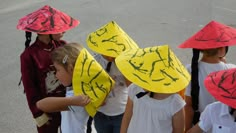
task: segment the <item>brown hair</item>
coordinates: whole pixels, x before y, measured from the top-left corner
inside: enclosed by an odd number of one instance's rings
[[[68,67],[70,64],[71,66],[72,64],[73,68],[76,62],[77,57],[78,57],[80,52],[83,48],[83,46],[77,43],[70,43],[66,44],[62,46],[55,49],[51,54],[52,63],[53,62],[59,63],[58,64],[63,66],[65,69],[66,71]]]

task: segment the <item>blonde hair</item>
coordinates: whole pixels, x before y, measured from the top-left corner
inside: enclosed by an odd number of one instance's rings
[[[69,43],[64,45],[60,47],[59,47],[54,50],[53,51],[51,54],[51,59],[53,63],[57,63],[65,68],[65,70],[67,70],[69,65],[73,66],[73,68],[76,62],[77,57],[78,57],[80,52],[83,48],[83,46],[77,43]]]

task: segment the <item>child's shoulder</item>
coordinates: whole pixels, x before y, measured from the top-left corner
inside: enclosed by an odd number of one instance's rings
[[[37,53],[38,49],[38,47],[34,42],[33,44],[26,48],[21,54],[21,56],[24,56],[22,57],[27,56],[31,56],[29,55]]]
[[[177,102],[181,103],[185,103],[185,100],[178,94],[174,94],[170,96],[172,101],[175,103]]]
[[[101,54],[93,53],[93,56],[95,60],[100,61],[103,59],[102,55]]]
[[[134,95],[135,97],[138,93],[143,92],[145,91],[140,87],[133,83],[131,84],[130,84],[128,88],[129,94],[130,97],[134,98]]]
[[[218,101],[217,102],[213,102],[213,103],[207,105],[203,112],[206,113],[210,113],[219,114],[227,112],[229,112],[229,110],[228,106]]]
[[[218,101],[217,102],[213,102],[213,103],[207,105],[207,107],[213,109],[214,110],[218,108],[221,108],[226,106],[228,106]]]
[[[131,84],[130,84],[128,88],[133,90],[140,91],[138,92],[144,91],[142,88],[133,83]]]
[[[236,65],[231,63],[225,63],[225,65],[227,68],[228,69],[232,68],[236,68]]]

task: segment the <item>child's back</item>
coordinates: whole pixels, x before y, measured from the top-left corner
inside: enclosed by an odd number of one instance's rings
[[[236,67],[235,65],[224,64],[225,61],[224,58],[228,50],[228,46],[235,45],[236,43],[235,35],[236,33],[236,29],[217,22],[215,21],[211,21],[198,32],[184,42],[178,47],[183,48],[192,48],[193,54],[191,65],[187,68],[191,74],[191,83],[187,86],[185,95],[186,105],[185,110],[186,126],[185,124],[186,130],[190,129],[192,125],[196,124],[199,120],[200,114],[208,104],[213,102],[216,100],[207,92],[203,82],[204,78],[210,73],[215,71],[228,69],[229,68]],[[202,53],[202,57],[199,59],[200,52]]]
[[[164,133],[179,133],[184,131],[184,107],[185,103],[181,96],[177,93],[185,88],[190,80],[190,76],[187,71],[181,63],[167,45],[159,46],[141,49],[134,49],[123,53],[116,58],[116,63],[119,69],[127,79],[134,83],[128,87],[129,92],[128,95],[129,95],[127,104],[124,116],[122,122],[121,133],[153,133],[157,132]]]
[[[129,91],[129,97],[133,103],[133,114],[129,124],[128,133],[158,133],[171,133],[173,132],[172,123],[172,117],[179,111],[184,108],[185,103],[183,99],[177,94],[171,94],[165,98],[160,100],[158,99],[152,98],[148,95],[138,98],[137,96],[140,92],[144,92],[144,90],[138,86],[134,84],[132,84],[128,87]]]
[[[199,111],[202,112],[207,105],[211,103],[216,101],[214,97],[212,97],[206,89],[203,82],[204,82],[204,80],[207,76],[209,74],[212,72],[221,70],[225,70],[231,68],[236,67],[236,65],[232,64],[227,64],[223,62],[215,63],[209,63],[201,61],[200,60],[198,64],[199,78],[199,98]],[[187,96],[191,96],[191,84],[189,84],[186,89],[185,95]],[[191,74],[191,64],[190,64],[186,66],[186,67]]]

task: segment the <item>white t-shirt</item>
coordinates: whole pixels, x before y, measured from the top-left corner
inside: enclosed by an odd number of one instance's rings
[[[234,118],[233,116],[229,114],[229,106],[226,105],[220,102],[214,102],[214,103],[207,105],[205,109],[202,113],[200,117],[199,126],[204,132],[211,133],[235,133],[236,131],[236,122],[234,122]]]
[[[68,111],[61,111],[61,117],[62,115],[61,124],[62,133],[86,133],[87,125],[87,123],[89,116],[84,107],[78,106],[70,106]],[[72,91],[71,87],[67,87],[66,97],[70,97],[74,95],[73,90]]]
[[[133,103],[133,114],[130,121],[127,133],[172,133],[173,130],[172,125],[172,118],[174,114],[184,107],[185,103],[183,99],[177,94],[174,94],[162,100],[152,99],[149,95],[145,95],[141,98],[137,98],[136,96],[139,92],[143,92],[145,91],[138,86],[134,84],[132,84],[128,87],[129,91],[129,96]]]
[[[106,115],[111,116],[115,116],[124,113],[128,97],[128,90],[125,81],[124,77],[120,72],[115,64],[115,62],[112,62],[111,68],[109,74],[113,79],[115,81],[115,85],[109,94],[105,102],[105,105],[104,105],[99,108],[99,112],[101,112]],[[94,57],[101,66],[105,69],[107,65],[108,61],[101,56],[100,54],[96,54]]]
[[[214,97],[210,95],[206,88],[205,88],[204,84],[204,80],[208,74],[209,75],[212,72],[221,70],[225,70],[227,69],[236,67],[236,65],[232,64],[228,64],[221,62],[216,64],[212,64],[200,61],[199,61],[198,65],[199,71],[199,90],[199,111],[202,112],[207,105],[216,101]],[[186,89],[185,94],[186,96],[190,96],[191,98],[191,82],[190,82]],[[191,74],[191,64],[190,64],[186,66],[186,67],[190,74]]]

